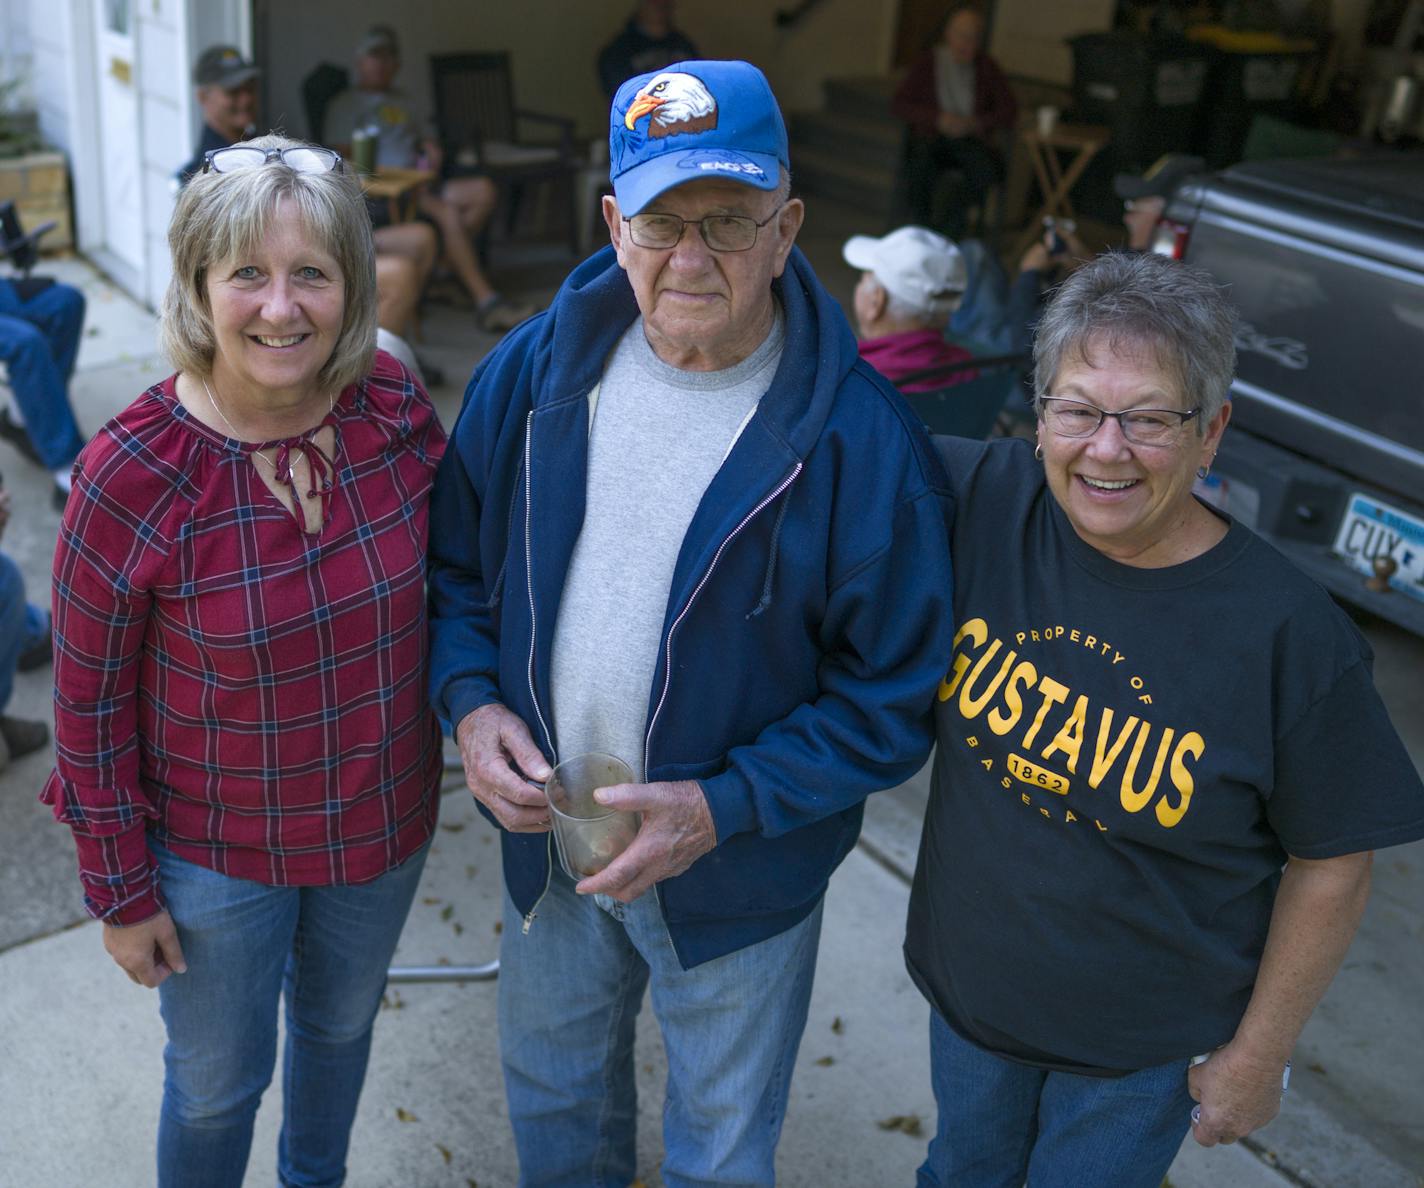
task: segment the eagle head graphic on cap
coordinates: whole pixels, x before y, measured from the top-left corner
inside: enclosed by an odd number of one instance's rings
[[[718,116],[716,101],[704,83],[692,74],[678,72],[663,72],[654,77],[638,91],[626,112],[624,122],[629,131],[634,130],[636,120],[651,112],[647,135],[656,139],[682,133],[693,133],[716,128]]]
[[[689,60],[629,78],[621,85],[609,109],[610,179],[621,214],[628,217],[643,210],[657,195],[699,178],[716,178],[767,191],[775,190],[790,164],[785,123],[765,75],[751,63],[735,60]]]

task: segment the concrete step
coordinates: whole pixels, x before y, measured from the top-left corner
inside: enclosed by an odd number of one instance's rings
[[[823,85],[827,110],[843,114],[865,117],[878,116],[893,120],[889,105],[899,80],[893,76],[862,76],[826,80]]]
[[[830,198],[853,206],[864,215],[867,231],[872,230],[891,216],[894,199],[895,174],[892,170],[865,165],[854,159],[822,149],[804,148],[793,154],[795,180],[798,191],[807,195]]]
[[[839,112],[812,111],[792,113],[790,132],[793,163],[797,162],[801,153],[807,149],[820,150],[853,160],[863,165],[881,167],[893,172],[898,170],[903,152],[904,127],[899,122],[876,116],[871,117],[851,115]]]

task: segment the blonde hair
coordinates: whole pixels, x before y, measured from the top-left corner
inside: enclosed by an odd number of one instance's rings
[[[358,182],[350,171],[296,172],[277,158],[259,167],[223,173],[197,174],[178,198],[168,230],[173,273],[160,310],[159,345],[177,370],[204,378],[210,377],[217,344],[206,287],[210,266],[250,252],[262,241],[282,201],[293,203],[308,234],[339,263],[345,298],[342,327],[331,355],[317,376],[319,384],[338,391],[368,374],[373,364],[377,311],[374,254],[370,220]],[[270,134],[240,143],[265,150],[298,147],[302,143]]]

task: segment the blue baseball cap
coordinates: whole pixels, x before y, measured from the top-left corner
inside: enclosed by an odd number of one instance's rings
[[[784,121],[767,79],[759,69],[744,61],[683,61],[625,81],[614,96],[610,117],[610,179],[622,215],[635,215],[662,192],[698,178],[716,177],[771,191],[779,184],[781,167],[789,169],[788,141]]]

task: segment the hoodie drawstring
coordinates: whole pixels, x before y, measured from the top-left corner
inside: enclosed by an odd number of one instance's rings
[[[769,548],[767,566],[761,596],[755,607],[744,617],[748,620],[759,615],[770,607],[773,591],[774,573],[779,551],[779,539],[789,503],[789,496],[784,496],[775,521]]]

